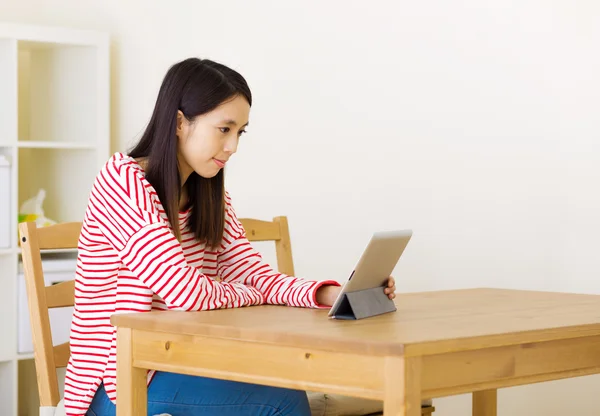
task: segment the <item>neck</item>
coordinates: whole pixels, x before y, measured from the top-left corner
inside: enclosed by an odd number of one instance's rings
[[[177,164],[180,178],[180,185],[183,191],[183,188],[187,180],[191,174],[193,170],[189,165],[184,159],[178,150]]]
[[[187,189],[185,186],[185,184],[191,173],[191,171],[187,172],[183,171],[180,167],[179,173],[180,177],[180,185],[181,189],[180,192],[179,205],[179,209],[182,210],[184,209],[188,202],[188,196]]]
[[[187,169],[183,168],[180,166],[179,166],[180,186],[183,189],[186,182],[192,172],[191,168]]]
[[[180,178],[180,186],[181,188],[179,204],[179,209],[183,210],[187,204],[188,200],[187,190],[184,185],[191,174],[192,170],[186,163],[183,167],[178,161],[178,166]],[[139,158],[135,159],[140,166],[145,170],[147,167],[147,162],[146,158]]]
[[[180,194],[179,205],[179,210],[182,211],[185,209],[188,202],[188,198],[186,188],[184,187],[181,192]]]

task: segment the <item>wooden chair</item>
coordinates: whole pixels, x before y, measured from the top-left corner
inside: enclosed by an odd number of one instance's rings
[[[65,343],[53,347],[48,309],[73,306],[74,302],[74,281],[68,281],[50,286],[45,286],[42,265],[41,251],[52,249],[71,249],[77,247],[81,227],[81,223],[67,223],[38,228],[34,222],[19,223],[20,239],[30,318],[36,372],[40,405],[40,416],[64,416],[65,412],[59,392],[59,386],[56,370],[67,366],[70,353],[69,344]]]
[[[56,370],[67,365],[70,353],[68,342],[57,346],[53,346],[48,309],[73,306],[74,302],[74,281],[68,281],[45,287],[41,254],[44,250],[77,248],[82,223],[78,222],[66,223],[38,228],[33,221],[19,224],[20,238],[30,316],[32,337],[40,403],[40,416],[65,416],[59,393],[59,387]],[[246,232],[248,240],[253,242],[264,241],[275,241],[278,272],[294,276],[294,269],[291,242],[287,217],[279,216],[270,221],[244,218],[240,220]],[[312,401],[325,400],[333,396],[315,392],[309,392],[309,397]],[[433,406],[422,406],[422,415],[430,415],[434,410]],[[337,402],[352,399],[341,396],[334,396]]]

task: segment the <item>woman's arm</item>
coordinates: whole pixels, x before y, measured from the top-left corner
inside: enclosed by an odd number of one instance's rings
[[[159,215],[156,194],[142,178],[142,172],[122,161],[110,161],[98,176],[90,196],[90,208],[88,212],[88,218],[96,222],[102,233],[118,254],[123,263],[151,290],[163,299],[169,308],[190,311],[237,307],[263,304],[263,296],[256,288],[233,282],[218,282],[202,274],[194,267],[188,266],[180,244],[171,231],[167,222]]]
[[[328,303],[334,290],[326,289],[332,286],[340,287],[339,283],[331,280],[325,281],[312,281],[279,273],[273,270],[271,266],[264,262],[261,256],[251,245],[246,237],[245,232],[233,209],[229,195],[226,194],[226,217],[223,243],[217,259],[217,272],[224,282],[238,282],[255,287],[262,293],[265,303],[303,307],[327,307],[332,305]]]

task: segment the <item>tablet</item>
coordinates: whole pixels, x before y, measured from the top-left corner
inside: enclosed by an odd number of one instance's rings
[[[412,230],[398,230],[392,231],[378,232],[374,233],[355,267],[330,310],[328,316],[335,318],[348,319],[346,316],[336,316],[342,302],[346,297],[347,294],[378,288],[380,288],[383,295],[383,287],[385,287],[389,278],[397,264],[412,236]],[[395,311],[395,306],[391,306]]]

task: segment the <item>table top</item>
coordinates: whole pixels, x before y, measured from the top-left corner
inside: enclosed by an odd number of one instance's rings
[[[320,310],[268,305],[198,312],[182,312],[176,311],[116,314],[110,319],[114,326],[169,333],[221,338],[361,354],[381,355],[400,354],[413,355],[432,354],[578,337],[600,335],[600,296],[592,295],[482,288],[402,294],[398,294],[395,301],[398,311],[360,320],[347,321],[330,319],[326,310]]]

